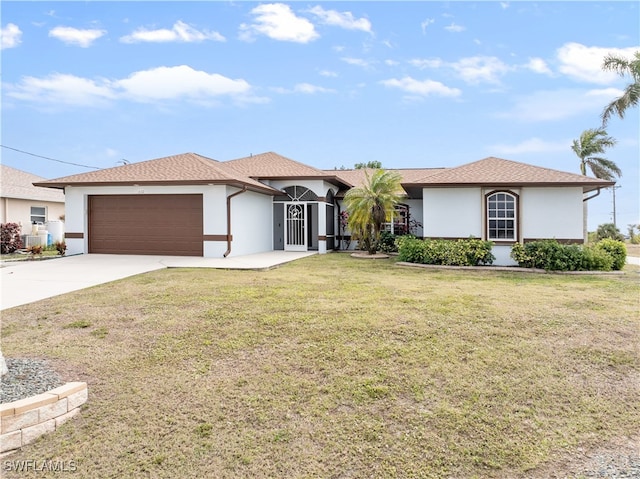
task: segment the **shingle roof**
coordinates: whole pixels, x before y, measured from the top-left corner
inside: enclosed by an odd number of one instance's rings
[[[248,176],[255,178],[288,178],[292,177],[305,178],[324,178],[336,176],[323,171],[288,158],[273,152],[267,152],[239,159],[231,160],[224,162],[226,165],[230,165],[238,171]]]
[[[60,191],[34,186],[33,183],[45,180],[42,177],[26,172],[4,165],[0,165],[0,196],[7,198],[22,199],[65,203],[64,193]]]
[[[565,186],[582,186],[586,190],[615,185],[615,182],[608,181],[581,175],[522,163],[493,157],[490,157],[457,167],[436,171],[412,182],[412,186],[456,186],[471,185],[514,186],[518,185]]]
[[[367,172],[370,176],[374,169],[352,169],[350,170],[325,170],[325,171],[334,173],[338,178],[354,186],[359,186],[364,184]],[[414,168],[410,169],[392,169],[386,170],[399,173],[402,178],[401,183],[411,183],[428,175],[443,170],[442,168]]]
[[[185,153],[177,155],[95,171],[39,182],[43,186],[62,188],[68,185],[99,185],[137,184],[232,184],[246,186],[250,189],[277,194],[277,191],[253,179],[239,173],[236,169],[226,167],[224,163],[193,153]]]

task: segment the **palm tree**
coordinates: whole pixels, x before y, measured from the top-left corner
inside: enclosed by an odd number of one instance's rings
[[[400,173],[382,170],[376,170],[371,176],[365,171],[366,181],[364,185],[353,188],[347,192],[344,199],[349,216],[348,224],[351,230],[361,243],[361,246],[371,254],[375,254],[379,245],[380,233],[383,223],[390,221],[395,213],[395,207],[400,198],[399,193],[401,189],[401,178]]]
[[[634,59],[630,60],[612,55],[605,57],[602,68],[607,71],[613,71],[623,77],[627,75],[631,75],[632,81],[625,89],[621,96],[610,103],[604,110],[601,116],[603,126],[606,126],[608,121],[614,113],[621,118],[624,118],[625,111],[630,107],[638,105],[640,94],[640,51],[634,52]]]
[[[623,174],[617,165],[612,161],[598,155],[604,154],[606,149],[612,147],[616,144],[616,140],[608,135],[604,128],[598,128],[596,129],[588,129],[582,132],[579,139],[574,140],[571,148],[580,159],[580,170],[582,175],[587,175],[587,166],[596,178],[612,181]]]
[[[595,177],[611,181],[622,175],[620,168],[612,161],[602,156],[595,156],[604,154],[606,149],[612,147],[616,144],[616,140],[608,135],[604,128],[599,128],[595,129],[588,129],[582,132],[579,139],[574,140],[571,148],[580,159],[580,170],[582,175],[587,175],[587,166]],[[587,201],[583,201],[583,237],[585,244],[588,239],[588,231],[587,220],[588,212]]]

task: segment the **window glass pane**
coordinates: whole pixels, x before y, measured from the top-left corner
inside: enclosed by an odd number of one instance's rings
[[[30,219],[33,224],[33,222],[40,223],[45,223],[46,221],[46,207],[31,207],[30,210]]]

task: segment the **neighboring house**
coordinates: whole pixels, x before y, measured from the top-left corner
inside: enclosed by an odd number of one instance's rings
[[[366,170],[320,170],[271,152],[230,161],[220,162],[192,153],[183,154],[40,182],[37,186],[64,189],[66,200],[66,238],[69,254],[88,253],[182,255],[213,257],[234,256],[277,250],[326,252],[338,248],[339,218],[345,191],[365,181]],[[400,217],[390,228],[406,231],[411,225],[418,236],[433,238],[467,238],[471,236],[495,241],[496,264],[512,264],[508,253],[512,243],[552,237],[567,242],[582,242],[582,206],[585,195],[609,186],[611,182],[495,158],[487,158],[455,168],[398,169],[405,194],[399,209]]]
[[[0,211],[0,223],[17,223],[21,225],[23,234],[30,234],[32,222],[44,224],[49,221],[58,221],[65,213],[65,199],[64,192],[49,188],[35,186],[32,184],[46,180],[44,178],[4,165],[0,165],[0,196],[2,204]]]

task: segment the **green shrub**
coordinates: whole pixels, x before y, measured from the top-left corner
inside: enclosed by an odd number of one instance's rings
[[[588,271],[609,271],[612,269],[613,261],[613,257],[605,251],[596,247],[592,246],[583,248],[583,258],[581,270]]]
[[[416,263],[424,263],[425,251],[425,241],[419,239],[414,237],[404,236],[397,239],[396,242],[398,246],[398,259],[401,261]]]
[[[594,246],[594,249],[604,251],[612,257],[612,269],[617,270],[621,270],[625,266],[627,253],[625,244],[621,241],[606,238],[600,241]]]
[[[388,253],[397,252],[398,250],[395,242],[397,238],[397,236],[387,231],[381,232],[378,247],[382,252]]]
[[[400,262],[401,261],[424,264],[464,266],[491,265],[495,259],[491,251],[493,246],[492,242],[473,238],[462,240],[438,240],[410,238],[401,237],[397,241]]]
[[[626,250],[623,243],[613,240],[604,240],[593,246],[586,247],[579,245],[563,245],[554,240],[542,240],[528,243],[524,245],[517,243],[512,247],[511,256],[521,267],[544,269],[550,271],[607,271],[612,269],[620,269],[624,266],[626,259]],[[624,248],[620,252],[620,244]]]

